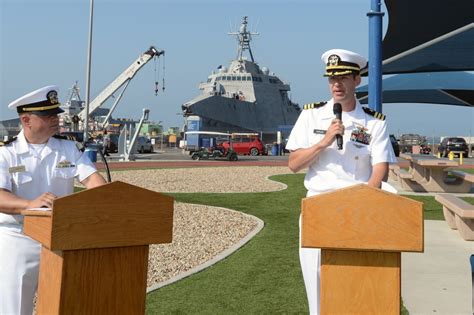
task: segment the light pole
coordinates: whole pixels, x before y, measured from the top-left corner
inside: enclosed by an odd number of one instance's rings
[[[433,128],[432,133],[432,155],[435,155],[435,139],[434,141],[435,137],[435,131]]]
[[[84,129],[84,133],[83,138],[85,143],[87,142],[88,136],[89,111],[90,93],[90,87],[91,65],[91,61],[92,41],[93,19],[93,6],[94,0],[90,0],[90,10],[89,27],[88,50],[87,59],[86,82],[85,108]]]
[[[163,128],[161,124],[162,124],[162,121],[159,121],[158,124],[159,125],[161,130],[160,145],[160,151],[163,151]]]
[[[469,138],[468,153],[468,158],[469,156],[469,155],[474,156],[473,152],[472,137],[472,130],[470,127],[469,132]]]

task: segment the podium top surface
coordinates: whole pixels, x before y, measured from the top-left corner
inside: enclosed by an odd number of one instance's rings
[[[21,214],[25,216],[36,216],[47,217],[51,217],[52,215],[52,211],[50,210],[33,210],[27,209],[22,211],[21,210]]]
[[[53,211],[25,210],[24,232],[51,250],[63,250],[131,246],[172,242],[173,208],[174,201],[172,197],[122,182],[117,181],[98,187],[86,190],[53,200]]]
[[[345,250],[396,251],[423,252],[423,203],[361,184],[303,199],[302,204],[302,247],[309,247],[338,249]]]

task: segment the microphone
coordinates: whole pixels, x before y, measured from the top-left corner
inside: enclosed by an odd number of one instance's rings
[[[340,103],[335,103],[333,107],[333,111],[336,116],[336,118],[342,121],[342,107]],[[343,140],[342,135],[338,134],[336,135],[336,139],[338,150],[342,150],[343,148]]]

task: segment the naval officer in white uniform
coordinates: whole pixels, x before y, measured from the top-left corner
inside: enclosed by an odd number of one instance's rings
[[[326,65],[326,72],[324,76],[328,77],[329,89],[333,97],[326,102],[307,104],[301,113],[290,135],[286,148],[291,152],[289,158],[289,167],[293,172],[297,172],[307,167],[308,171],[305,177],[304,183],[307,190],[307,197],[361,183],[366,183],[370,186],[395,191],[384,182],[388,175],[388,164],[397,162],[390,142],[385,120],[385,116],[368,108],[363,108],[355,97],[355,89],[361,82],[360,72],[367,64],[366,59],[357,53],[340,49],[335,49],[325,52],[322,56],[322,60]],[[319,314],[319,283],[320,249],[300,248],[300,261],[308,300],[310,314]],[[339,103],[342,108],[342,120],[335,119],[334,108],[334,103]],[[338,149],[336,142],[336,135],[342,135],[342,150]]]
[[[40,244],[22,233],[23,216],[19,213],[24,209],[45,207],[50,208],[55,198],[73,193],[74,178],[76,178],[88,188],[97,187],[106,182],[97,171],[93,163],[77,149],[75,142],[58,138],[53,136],[58,130],[59,120],[57,114],[64,112],[59,106],[57,86],[47,86],[25,95],[9,104],[9,108],[17,110],[22,126],[22,130],[17,137],[0,148],[0,309],[0,315],[32,314],[34,296],[38,282]]]

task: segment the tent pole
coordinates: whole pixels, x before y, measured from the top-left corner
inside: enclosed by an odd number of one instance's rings
[[[369,18],[369,101],[368,103],[370,108],[382,113],[382,55],[381,51],[382,39],[382,20],[384,13],[380,11],[381,9],[381,0],[371,0],[371,10],[366,14]]]

